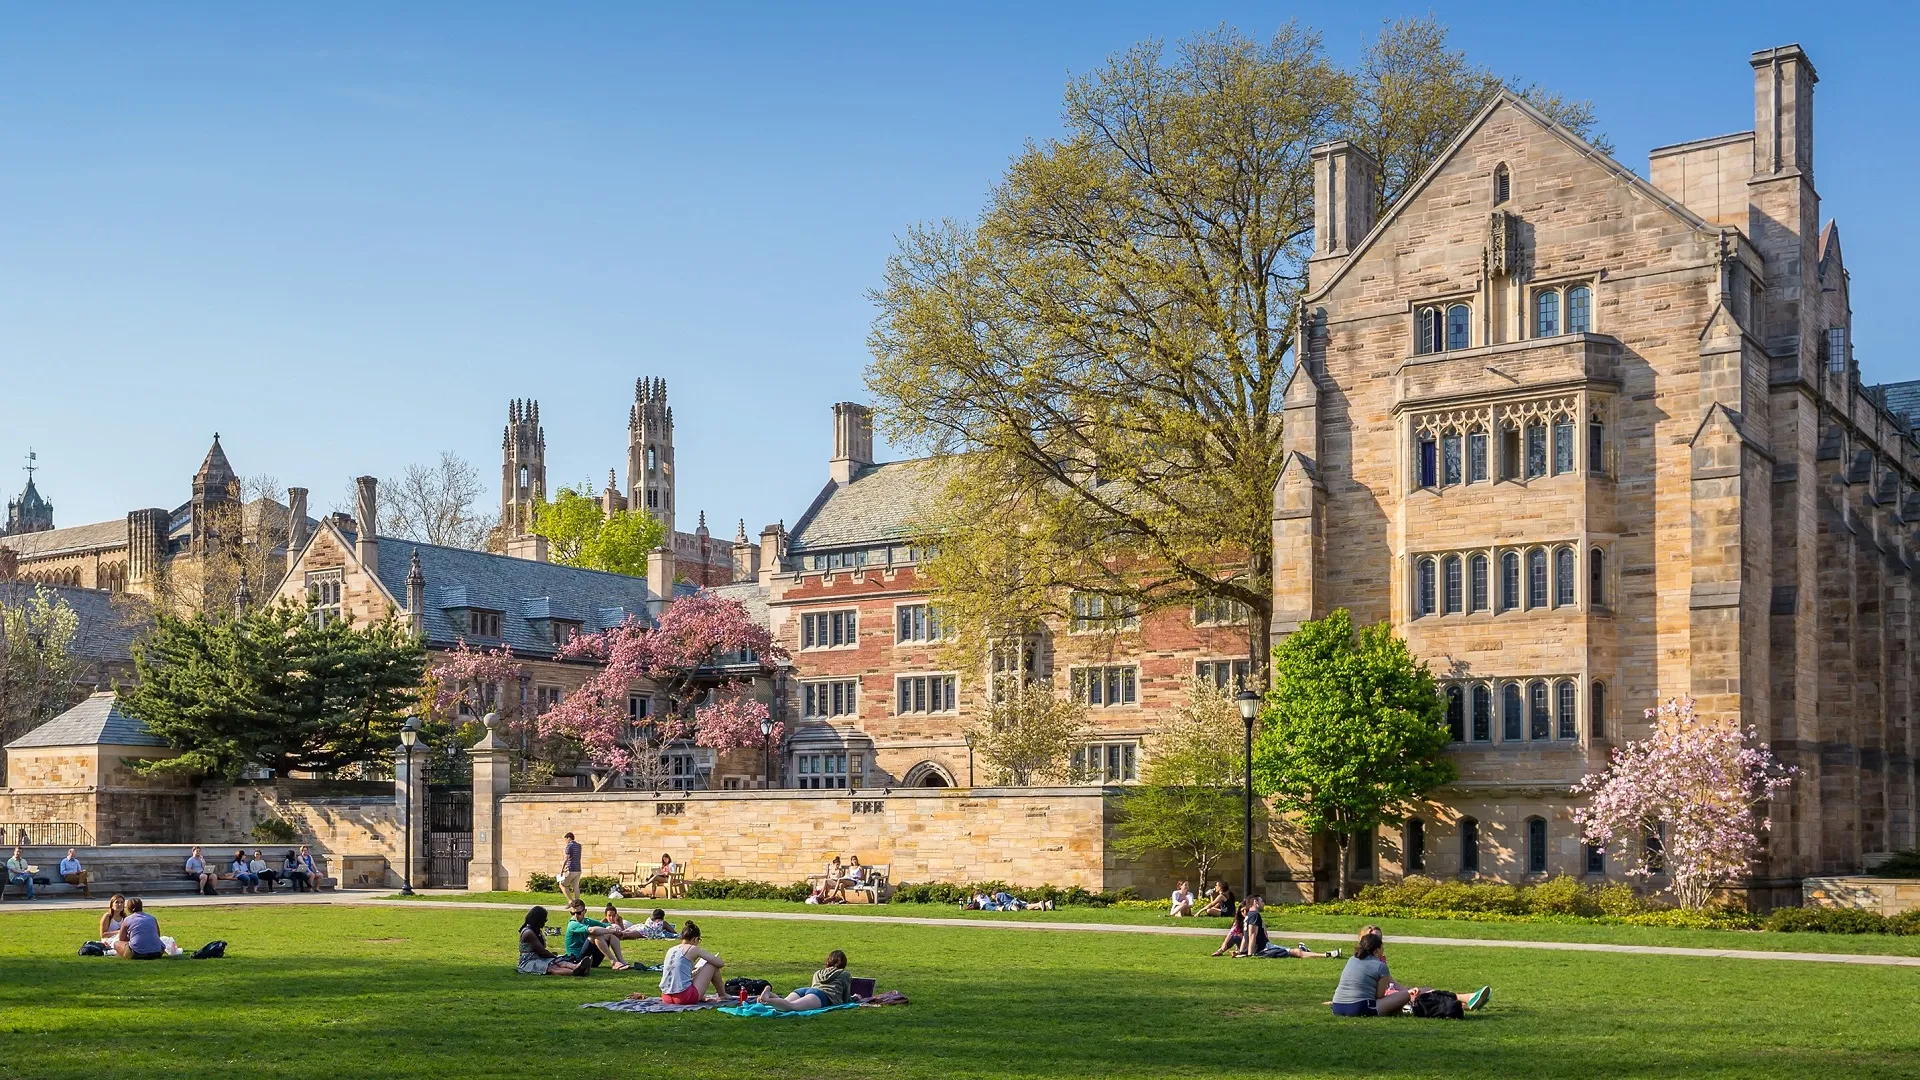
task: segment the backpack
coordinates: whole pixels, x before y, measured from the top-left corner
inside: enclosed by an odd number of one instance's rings
[[[78,955],[85,957],[96,957],[106,955],[106,948],[101,941],[87,941],[80,947]]]
[[[723,985],[724,994],[728,997],[738,997],[743,990],[750,997],[758,995],[761,991],[769,988],[771,984],[765,980],[741,977],[727,979]]]
[[[1464,1012],[1458,996],[1453,992],[1445,990],[1429,990],[1422,993],[1412,1002],[1410,1007],[1412,1014],[1417,1017],[1451,1019],[1464,1019]]]
[[[217,940],[206,943],[192,954],[192,959],[199,959],[220,958],[224,957],[227,944],[224,940]]]

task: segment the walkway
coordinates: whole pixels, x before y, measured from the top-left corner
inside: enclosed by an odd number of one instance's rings
[[[1920,968],[1920,956],[1697,948],[1596,943],[1410,936],[1392,935],[1394,944],[1448,947],[1507,948],[1705,958],[1828,963]],[[1191,926],[969,919],[818,912],[708,910],[674,907],[677,918],[715,919],[740,918],[789,921],[852,922],[984,930],[1028,930],[1140,934],[1219,938],[1219,928]],[[346,891],[318,893],[281,893],[252,896],[185,896],[163,900],[164,907],[326,904],[420,908],[423,901],[388,899],[391,891]],[[66,899],[0,903],[0,914],[24,911],[73,910],[99,911],[102,901]],[[512,905],[453,899],[467,894],[453,890],[421,890],[432,906],[499,911]],[[1277,938],[1350,944],[1352,935],[1277,930]]]

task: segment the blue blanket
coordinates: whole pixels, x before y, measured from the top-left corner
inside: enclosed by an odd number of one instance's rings
[[[850,1002],[818,1009],[794,1011],[782,1011],[754,1001],[747,1004],[723,1007],[718,1010],[726,1014],[744,1017],[800,1017],[817,1015],[831,1011],[859,1007],[861,1002]]]

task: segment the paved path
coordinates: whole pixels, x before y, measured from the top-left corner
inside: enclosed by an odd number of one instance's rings
[[[1394,944],[1451,947],[1506,948],[1727,959],[1831,963],[1920,968],[1920,956],[1698,948],[1618,944],[1394,935]],[[1223,933],[1219,928],[1173,925],[1059,922],[866,915],[849,913],[716,910],[677,908],[672,912],[679,918],[717,919],[738,918],[793,921],[870,923],[987,930],[1029,930],[1136,934],[1217,938]],[[330,904],[335,905],[421,908],[423,901],[388,899],[390,891],[344,891],[313,893],[281,893],[252,896],[185,896],[155,901],[157,907]],[[101,900],[63,899],[0,904],[0,913],[39,910],[101,910]],[[512,910],[512,905],[454,899],[466,893],[448,890],[421,891],[433,906],[480,910]],[[1274,938],[1349,943],[1353,935],[1277,930]]]

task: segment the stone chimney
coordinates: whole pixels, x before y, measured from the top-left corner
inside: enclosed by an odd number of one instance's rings
[[[1755,319],[1768,353],[1776,358],[1797,357],[1800,371],[1811,371],[1817,364],[1819,307],[1818,258],[1819,199],[1813,184],[1813,91],[1818,78],[1805,52],[1796,44],[1758,51],[1749,58],[1755,77],[1753,168],[1747,185],[1750,220],[1747,235],[1767,262],[1762,317]],[[1790,372],[1775,371],[1776,380]]]
[[[873,464],[872,433],[872,413],[870,408],[853,402],[841,402],[833,405],[833,456],[830,462],[830,476],[835,484],[849,484],[860,469]]]
[[[287,550],[287,566],[291,571],[307,541],[308,489],[300,487],[290,487],[288,491],[288,504],[289,512]]]
[[[1349,141],[1341,140],[1319,145],[1310,151],[1314,172],[1314,246],[1309,266],[1310,288],[1318,288],[1333,274],[1374,225],[1376,165],[1369,155]]]
[[[773,575],[779,572],[786,551],[787,535],[783,522],[764,527],[760,536],[757,575],[761,586],[770,586]]]
[[[670,536],[667,541],[649,553],[647,559],[646,579],[649,590],[657,595],[657,600],[653,601],[655,609],[653,613],[657,618],[672,603],[676,570]]]
[[[378,567],[377,512],[377,479],[372,476],[361,476],[356,479],[357,491],[357,521],[356,556],[364,571],[371,576],[377,576]]]
[[[740,519],[732,551],[734,561],[733,580],[737,582],[757,580],[761,563],[759,548],[751,542],[744,527],[744,519]]]
[[[151,587],[161,575],[168,546],[170,514],[159,507],[132,511],[128,516],[128,543],[129,547],[128,584],[149,586],[144,591],[151,596]]]
[[[536,534],[528,534],[508,539],[506,547],[507,556],[543,563],[549,561],[549,543],[546,537]]]
[[[425,579],[416,547],[411,556],[409,572],[406,581],[406,600],[412,633],[417,637],[424,636]]]

